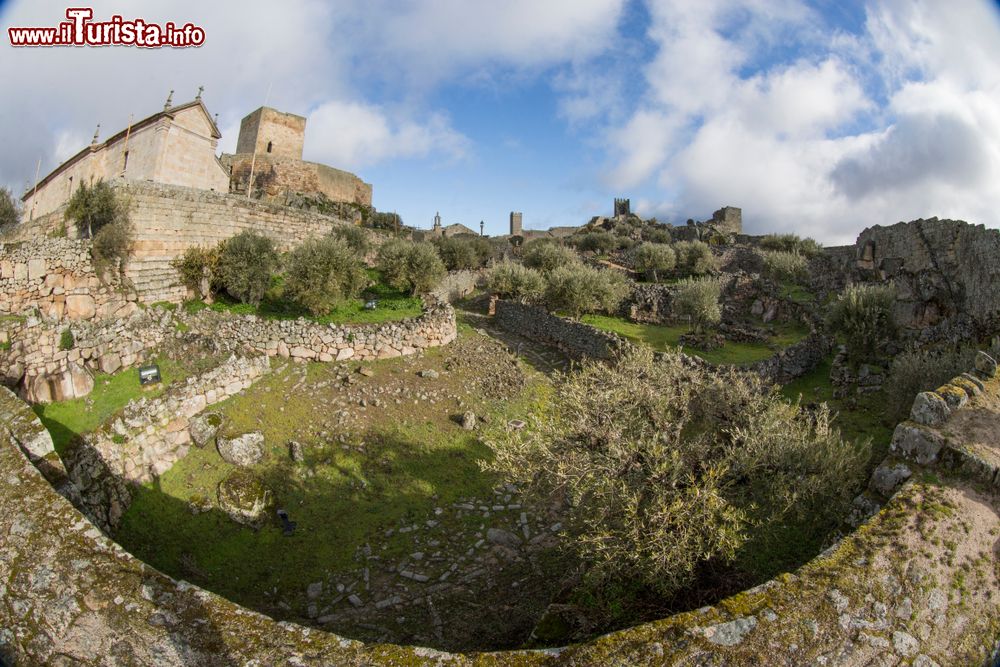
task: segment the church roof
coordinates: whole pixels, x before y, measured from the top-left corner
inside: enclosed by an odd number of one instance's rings
[[[89,145],[76,154],[59,165],[51,172],[39,181],[22,196],[22,201],[27,200],[35,190],[42,188],[55,177],[87,155],[98,151],[124,138],[127,134],[135,132],[154,123],[163,118],[173,118],[180,112],[197,107],[202,111],[210,125],[212,138],[217,139],[221,138],[221,133],[204,104],[199,98],[192,101],[165,109],[134,123],[129,127],[111,136],[102,143]]]

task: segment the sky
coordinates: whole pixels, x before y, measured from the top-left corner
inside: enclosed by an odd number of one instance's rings
[[[720,206],[741,206],[747,233],[793,232],[831,245],[850,243],[867,226],[935,216],[1000,227],[1000,2],[983,0],[697,0],[447,0],[94,1],[95,20],[122,17],[202,26],[207,37],[201,48],[148,50],[131,47],[11,48],[6,27],[57,25],[67,6],[42,0],[0,0],[0,79],[5,87],[0,100],[0,183],[24,193],[40,159],[42,176],[89,143],[98,122],[105,137],[160,109],[172,88],[175,104],[193,99],[201,85],[209,112],[219,115],[222,152],[234,151],[240,119],[263,104],[307,117],[304,158],[351,171],[374,185],[373,203],[379,210],[399,212],[406,224],[429,228],[437,211],[445,224],[486,225],[486,234],[506,234],[510,210],[522,211],[526,228],[584,224],[594,215],[610,215],[614,197],[630,197],[634,213],[677,224],[706,219]]]

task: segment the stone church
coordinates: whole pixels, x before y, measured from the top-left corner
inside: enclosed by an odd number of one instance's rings
[[[323,165],[302,160],[306,118],[264,107],[257,109],[242,120],[236,154],[220,156],[216,153],[221,133],[202,101],[200,93],[193,101],[173,106],[169,97],[161,111],[139,121],[99,143],[96,131],[91,143],[36,183],[22,197],[26,221],[54,212],[65,204],[78,187],[101,180],[120,179],[151,182],[225,193],[246,193],[252,174],[254,197],[274,200],[292,193],[310,196],[324,196],[333,201],[371,206],[372,187],[353,174]]]

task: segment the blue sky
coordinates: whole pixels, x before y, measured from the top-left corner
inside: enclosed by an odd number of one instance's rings
[[[630,197],[638,213],[682,224],[689,217],[704,219],[722,205],[741,206],[749,232],[791,231],[832,243],[850,242],[866,226],[939,215],[998,227],[1000,204],[1000,8],[984,0],[877,0],[866,2],[775,0],[512,0],[502,3],[467,0],[288,0],[284,2],[133,2],[94,2],[95,17],[121,15],[155,21],[193,22],[206,28],[206,44],[199,49],[146,51],[130,48],[17,50],[0,46],[0,78],[7,86],[0,107],[7,149],[0,153],[0,182],[22,191],[41,157],[43,174],[87,143],[98,121],[106,135],[160,108],[170,88],[181,102],[205,85],[205,102],[220,118],[224,149],[233,150],[240,118],[264,102],[308,117],[305,158],[356,172],[374,185],[374,203],[380,210],[397,210],[410,225],[429,226],[437,210],[445,221],[503,234],[510,210],[522,210],[527,228],[580,224],[594,215],[609,213],[614,196]],[[64,15],[62,3],[12,0],[0,4],[0,24],[52,26]]]

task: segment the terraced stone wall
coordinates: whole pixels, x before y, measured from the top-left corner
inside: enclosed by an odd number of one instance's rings
[[[553,315],[541,308],[505,300],[498,300],[495,305],[495,321],[497,325],[506,330],[553,347],[574,358],[588,357],[598,359],[610,359],[617,350],[629,344],[624,339],[615,334],[599,330],[589,325]]]

